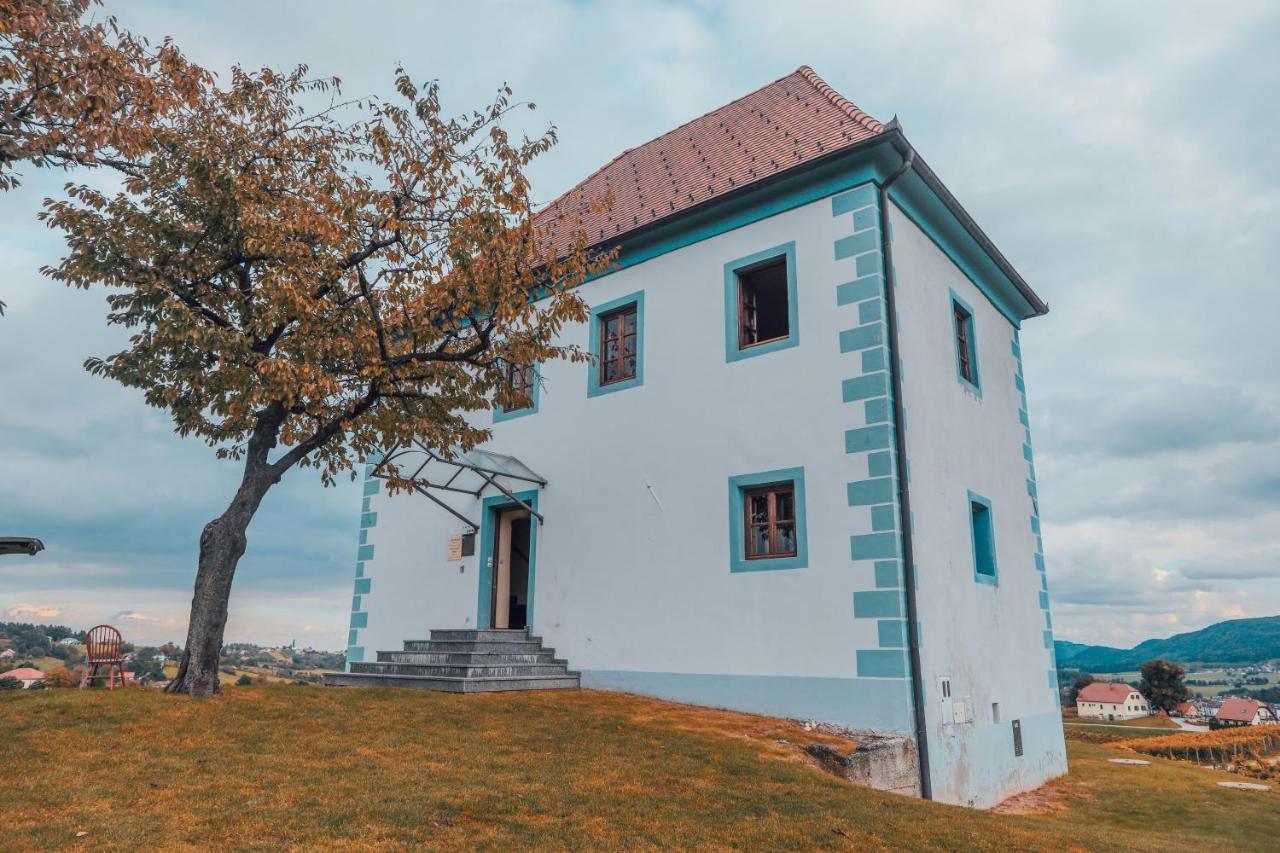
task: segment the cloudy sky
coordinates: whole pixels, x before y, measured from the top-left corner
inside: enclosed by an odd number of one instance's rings
[[[1280,155],[1280,110],[1280,6],[1274,3],[895,2],[503,3],[171,3],[107,0],[126,27],[155,39],[171,34],[192,58],[210,68],[307,63],[316,74],[338,75],[351,95],[388,94],[396,62],[420,79],[439,78],[453,110],[480,106],[504,80],[560,130],[561,144],[533,168],[538,194],[547,201],[620,152],[806,64],[877,118],[899,117],[917,148],[1053,309],[1025,326],[1023,344],[1058,637],[1123,646],[1234,617],[1280,614]],[[59,193],[66,175],[29,173],[23,187],[0,198],[0,297],[10,306],[0,328],[0,534],[40,535],[50,547],[41,556],[0,561],[0,616],[81,626],[112,619],[138,640],[182,639],[200,526],[220,512],[234,488],[235,471],[199,443],[177,439],[163,413],[145,408],[139,395],[84,373],[82,359],[119,350],[124,335],[104,326],[102,292],[72,291],[41,278],[37,268],[60,258],[61,242],[34,221],[42,199]],[[357,530],[358,488],[324,488],[310,472],[295,471],[265,499],[237,577],[227,640],[289,641],[336,649],[343,646]]]

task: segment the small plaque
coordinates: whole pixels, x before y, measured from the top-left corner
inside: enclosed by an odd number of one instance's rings
[[[447,555],[447,560],[452,561],[460,560],[462,558],[463,540],[463,536],[453,536],[448,540]]]

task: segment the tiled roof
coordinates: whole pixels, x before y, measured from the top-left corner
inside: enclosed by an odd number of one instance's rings
[[[538,213],[536,223],[550,231],[556,251],[566,250],[578,230],[586,233],[590,245],[607,242],[711,199],[880,134],[886,127],[835,91],[806,65],[791,74],[616,157]],[[613,202],[605,210],[592,210],[593,200]]]
[[[1124,704],[1134,690],[1130,685],[1122,683],[1093,682],[1079,692],[1077,701]]]
[[[44,680],[44,673],[36,669],[28,667],[22,667],[0,673],[0,679],[7,678],[13,678],[19,680]]]
[[[1252,722],[1263,703],[1256,700],[1234,697],[1225,699],[1217,714],[1217,718],[1221,720],[1229,720],[1235,722]]]

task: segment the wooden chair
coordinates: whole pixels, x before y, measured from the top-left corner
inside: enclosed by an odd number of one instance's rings
[[[122,653],[122,636],[116,628],[108,625],[99,625],[92,628],[86,633],[84,645],[86,653],[85,666],[79,687],[83,689],[91,686],[95,679],[106,678],[110,690],[115,688],[117,679],[121,687],[125,687]],[[100,674],[100,667],[106,667],[106,675]]]

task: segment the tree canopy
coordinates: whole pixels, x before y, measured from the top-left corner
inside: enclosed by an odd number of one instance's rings
[[[1185,671],[1183,667],[1162,659],[1155,659],[1140,665],[1141,681],[1138,689],[1147,699],[1153,708],[1170,712],[1177,704],[1187,701],[1191,695],[1184,682]]]
[[[171,689],[204,696],[217,690],[217,667],[232,579],[247,544],[246,529],[266,493],[293,466],[315,467],[326,484],[382,451],[413,439],[447,459],[489,439],[489,429],[474,414],[494,406],[519,407],[527,391],[509,378],[551,359],[588,360],[583,348],[556,342],[565,323],[586,321],[589,312],[575,288],[609,268],[613,253],[592,251],[580,230],[566,248],[536,221],[525,167],[555,143],[555,130],[513,139],[503,125],[518,104],[505,84],[488,106],[459,117],[445,116],[435,82],[420,86],[397,68],[392,99],[342,100],[338,81],[295,70],[233,68],[224,84],[186,59],[168,40],[155,49],[115,25],[84,20],[90,0],[0,0],[0,191],[14,186],[16,164],[107,166],[123,176],[118,190],[70,182],[65,198],[47,200],[40,219],[64,235],[68,253],[43,273],[74,288],[107,287],[108,323],[132,330],[125,350],[85,360],[86,369],[143,392],[147,404],[167,410],[179,434],[197,436],[244,467],[241,482],[226,511],[204,527],[185,652]],[[411,484],[392,463],[383,470],[392,491]]]

